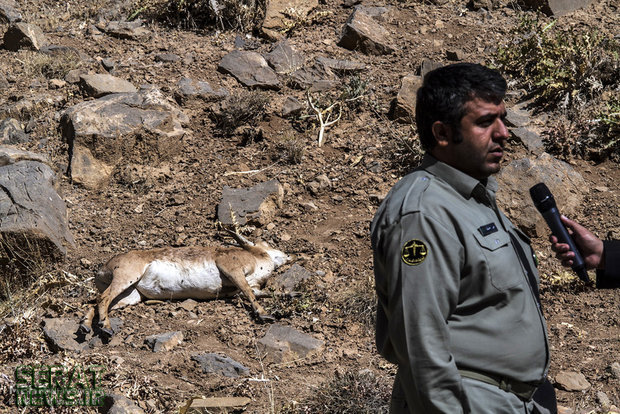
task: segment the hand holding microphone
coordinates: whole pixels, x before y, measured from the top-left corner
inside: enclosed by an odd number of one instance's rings
[[[530,194],[534,204],[544,218],[552,233],[557,239],[559,243],[569,246],[567,251],[564,247],[561,248],[563,255],[571,251],[573,255],[568,254],[565,259],[566,262],[572,261],[571,267],[583,282],[589,283],[589,278],[587,273],[586,264],[577,246],[564,225],[552,194],[544,183],[538,183],[530,189]]]

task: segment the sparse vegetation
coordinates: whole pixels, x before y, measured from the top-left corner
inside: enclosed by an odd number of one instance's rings
[[[236,129],[243,126],[255,126],[265,115],[265,110],[270,98],[267,94],[260,92],[246,92],[232,95],[223,102],[218,110],[212,112],[211,114],[217,128],[224,134],[229,135],[235,132]]]
[[[17,59],[23,65],[20,69],[27,73],[29,77],[33,78],[42,77],[49,79],[64,79],[68,72],[82,66],[81,60],[75,51],[68,49],[69,50],[60,51],[53,54],[44,54],[36,52],[26,51],[20,52]]]
[[[234,29],[242,31],[250,31],[259,27],[265,17],[266,5],[266,0],[200,0],[196,1],[176,0],[144,0],[136,3],[134,10],[129,17],[133,19],[142,16],[155,18],[183,28],[193,30],[214,27],[221,29]]]
[[[547,22],[539,18],[531,18],[526,15],[521,21],[514,35],[514,39],[507,45],[499,49],[496,58],[500,69],[514,77],[519,85],[533,94],[542,109],[551,109],[562,108],[570,111],[581,107],[587,102],[600,95],[604,88],[614,88],[620,85],[620,69],[618,57],[620,46],[611,36],[594,30],[585,31],[574,28],[558,29],[556,21]]]
[[[389,403],[391,392],[391,383],[385,378],[379,379],[370,370],[355,371],[349,370],[342,373],[337,370],[333,377],[318,387],[313,394],[303,401],[285,409],[280,413],[287,414],[324,414],[328,413],[349,414],[375,414],[388,413]]]
[[[609,156],[618,159],[619,155],[617,142],[618,102],[617,93],[603,93],[607,91],[616,91],[620,86],[620,44],[610,35],[595,30],[582,30],[575,28],[559,28],[556,21],[546,21],[539,17],[532,18],[525,15],[514,33],[513,40],[499,49],[496,58],[499,68],[514,78],[518,86],[526,89],[533,98],[539,110],[560,110],[570,124],[552,128],[547,137],[548,151],[564,157],[577,156],[586,158],[601,159]]]

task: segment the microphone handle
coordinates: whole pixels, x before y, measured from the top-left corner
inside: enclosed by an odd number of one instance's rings
[[[587,283],[589,282],[589,279],[583,258],[574,241],[561,221],[559,212],[557,207],[553,207],[544,212],[541,212],[553,235],[557,237],[558,241],[569,245],[570,250],[574,252],[575,256],[573,259],[573,265],[570,267],[576,272],[580,279]]]

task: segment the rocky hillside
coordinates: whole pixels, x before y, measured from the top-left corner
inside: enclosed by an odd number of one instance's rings
[[[617,116],[608,111],[596,121],[607,129],[577,129],[590,123],[576,118],[609,105],[618,105],[618,58],[605,66],[586,61],[610,76],[600,81],[593,70],[566,95],[542,94],[543,102],[560,97],[558,105],[541,105],[541,97],[503,61],[501,51],[518,51],[518,28],[531,21],[565,35],[595,32],[610,42],[618,41],[619,6],[616,0],[570,2],[582,6],[571,11],[551,0],[540,16],[531,10],[532,4],[501,0],[383,1],[336,0],[248,2],[177,2],[104,0],[100,1],[0,0],[0,271],[0,412],[23,412],[15,404],[42,405],[42,400],[18,392],[33,381],[46,389],[45,368],[59,365],[60,390],[79,390],[80,407],[59,407],[54,412],[95,412],[85,401],[106,402],[100,412],[150,412],[209,412],[288,413],[386,413],[395,368],[376,354],[374,346],[374,288],[368,228],[375,211],[390,187],[419,161],[421,154],[412,120],[415,91],[422,75],[436,66],[457,61],[471,61],[501,67],[510,78],[508,121],[512,134],[501,180],[500,206],[531,236],[541,261],[542,291],[553,355],[550,375],[564,413],[609,413],[620,407],[620,292],[589,288],[556,264],[547,244],[547,230],[529,200],[528,187],[542,180],[549,185],[564,213],[583,222],[602,237],[620,238]],[[234,243],[220,227],[235,222],[248,240],[264,240],[293,258],[274,273],[259,301],[276,321],[261,324],[245,298],[238,296],[205,301],[147,301],[111,313],[114,336],[77,334],[80,318],[96,297],[93,275],[116,252],[167,246],[219,246]],[[587,93],[578,88],[594,84]]]

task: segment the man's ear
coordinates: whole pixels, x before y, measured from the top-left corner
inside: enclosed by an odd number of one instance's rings
[[[440,121],[435,121],[432,126],[432,131],[435,138],[438,146],[442,147],[446,147],[452,140],[452,136],[453,132],[450,126]]]

